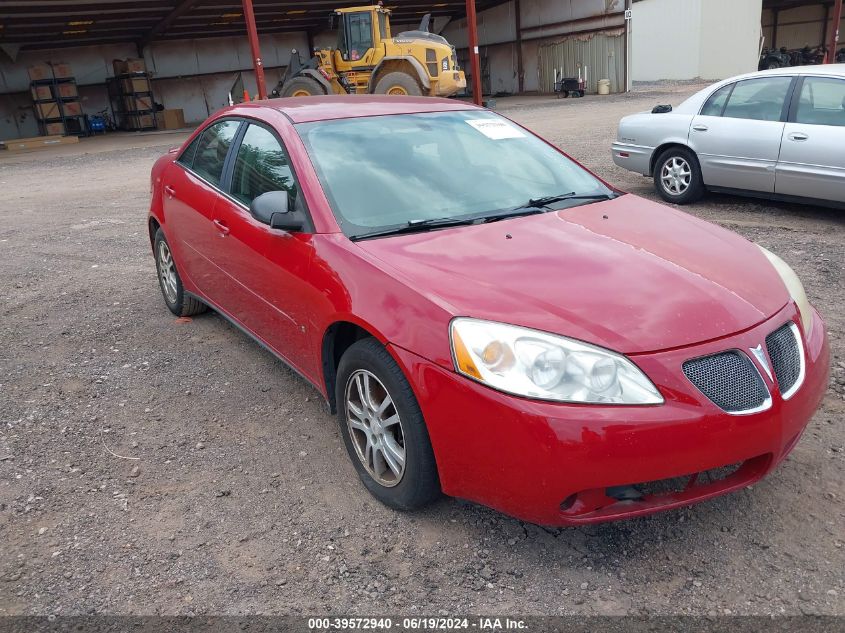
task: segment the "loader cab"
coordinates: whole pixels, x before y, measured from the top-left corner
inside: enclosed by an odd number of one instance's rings
[[[389,21],[387,11],[378,6],[371,6],[337,10],[331,17],[330,27],[336,24],[337,32],[337,45],[334,52],[334,61],[336,69],[341,72],[372,67],[377,62],[376,51],[380,46],[382,40],[390,37]]]

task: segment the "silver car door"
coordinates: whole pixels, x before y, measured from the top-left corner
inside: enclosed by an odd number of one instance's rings
[[[700,161],[704,183],[710,186],[774,193],[775,171],[788,107],[787,98],[791,93],[793,77],[779,75],[742,80],[724,87],[712,95],[692,122],[689,135],[689,145],[696,153]]]
[[[779,160],[777,166],[775,191],[779,194],[798,196],[841,202],[845,202],[845,79],[830,77],[804,76],[790,115],[790,120],[785,126]]]

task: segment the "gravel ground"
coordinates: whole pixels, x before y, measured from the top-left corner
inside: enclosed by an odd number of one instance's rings
[[[160,298],[145,228],[149,167],[181,134],[83,143],[76,148],[0,159],[0,614],[328,614],[728,614],[845,614],[845,485],[842,423],[845,406],[845,215],[838,211],[712,195],[685,211],[730,228],[774,250],[796,269],[829,325],[835,367],[824,403],[792,456],[769,478],[750,489],[690,508],[647,518],[581,528],[543,529],[459,500],[445,499],[417,515],[401,515],[374,502],[357,480],[333,419],[316,390],[212,312],[185,323],[174,319]],[[638,195],[656,199],[649,180],[614,167],[608,151],[619,116],[666,102],[677,103],[697,88],[690,85],[648,85],[628,95],[577,100],[499,99],[500,110],[551,139],[605,178]]]

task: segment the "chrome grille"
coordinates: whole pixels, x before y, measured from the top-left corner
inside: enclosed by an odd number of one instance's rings
[[[736,351],[728,351],[687,361],[683,363],[683,371],[687,378],[711,401],[726,412],[740,413],[762,408],[769,400],[769,394],[758,371],[748,357]]]
[[[766,337],[766,345],[772,364],[773,370],[777,378],[779,389],[782,394],[789,394],[790,390],[797,386],[802,374],[802,350],[798,338],[797,326],[790,322],[779,328]]]

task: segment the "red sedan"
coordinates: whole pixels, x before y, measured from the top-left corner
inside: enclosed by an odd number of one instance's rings
[[[566,525],[634,516],[697,502],[752,484],[776,467],[796,444],[826,390],[830,355],[824,326],[793,271],[775,255],[733,233],[663,205],[620,192],[529,131],[496,114],[455,100],[360,96],[304,98],[238,105],[215,114],[181,147],[160,158],[153,168],[149,233],[165,303],[175,315],[193,315],[211,307],[290,365],[321,392],[337,416],[350,457],[367,490],[388,506],[406,510],[422,507],[442,493],[473,500],[534,523]]]

